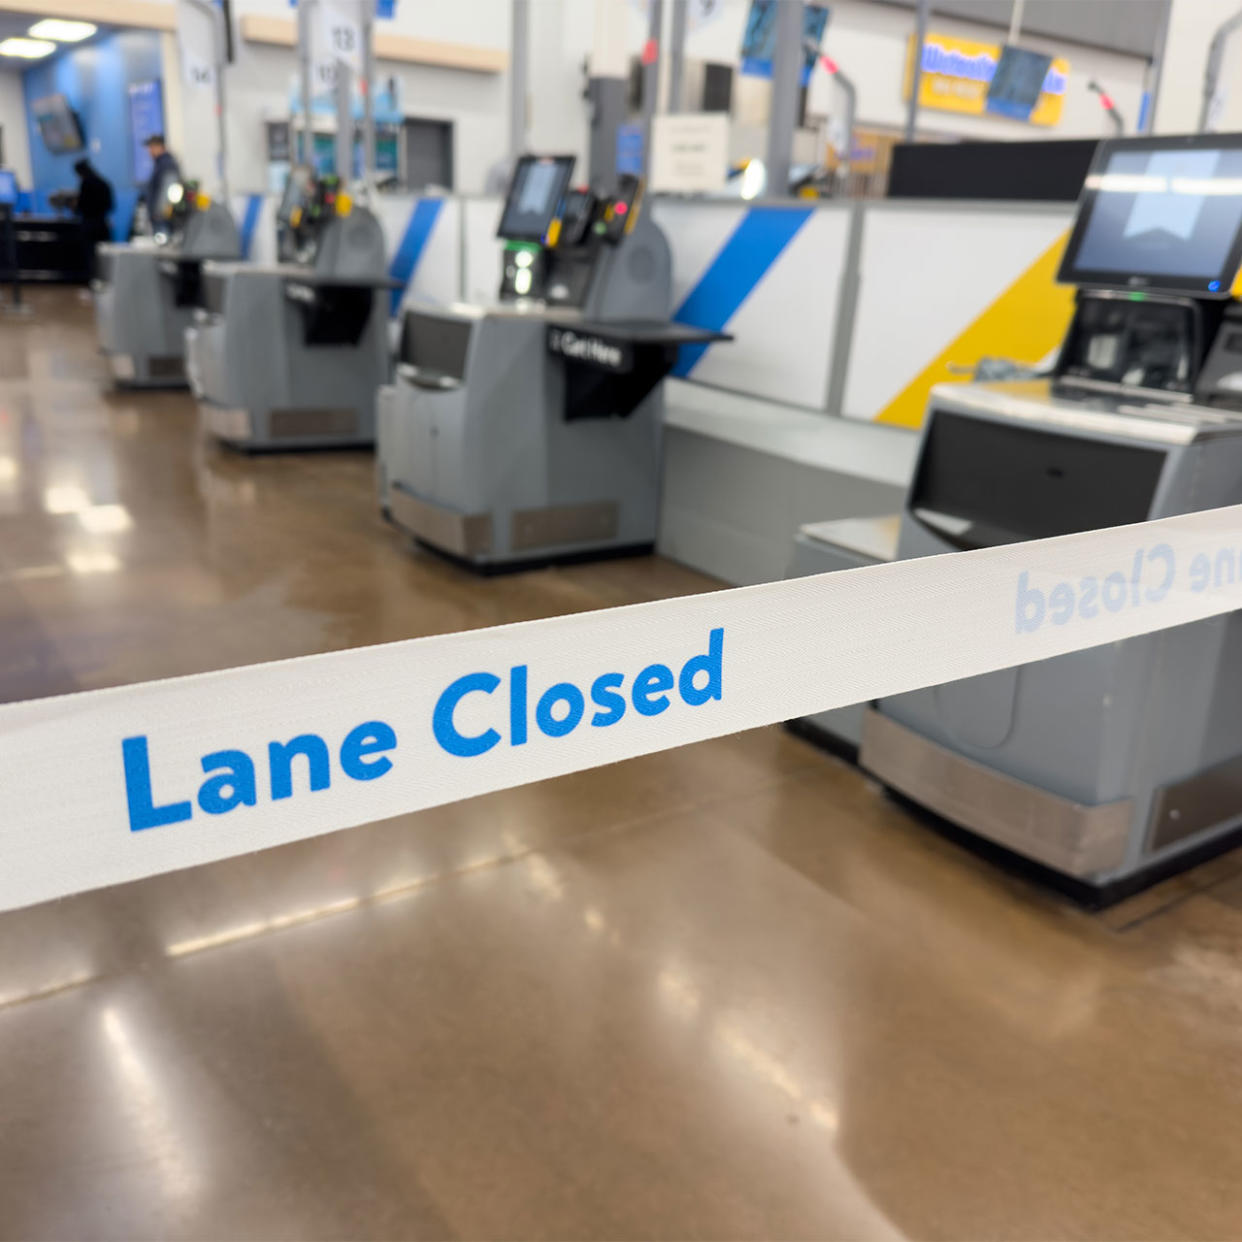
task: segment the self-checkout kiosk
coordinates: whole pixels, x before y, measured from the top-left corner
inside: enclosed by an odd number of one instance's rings
[[[915,473],[899,518],[806,527],[798,534],[792,572],[803,574],[1078,532],[1242,503],[1242,307],[1231,295],[1242,259],[1242,134],[1102,142],[1084,191],[1058,279],[1078,287],[1076,310],[1052,374],[1034,382],[938,385],[931,392]],[[859,763],[889,787],[963,830],[1046,869],[1044,874],[1095,901],[1114,899],[1232,842],[1242,820],[1242,615],[1236,613],[795,722],[797,728],[858,749]]]
[[[497,305],[408,306],[402,320],[395,383],[382,392],[379,404],[378,469],[381,507],[394,524],[418,540],[485,573],[566,558],[650,551],[656,536],[660,484],[664,381],[682,345],[725,338],[723,334],[670,323],[670,253],[664,235],[643,209],[641,180],[624,174],[606,194],[570,186],[574,157],[522,157],[516,166],[499,225],[504,258]]]
[[[390,376],[386,302],[390,288],[381,223],[369,209],[352,202],[336,177],[298,168],[290,173],[277,215],[279,261],[275,264],[207,263],[202,270],[202,304],[187,335],[187,364],[205,432],[230,446],[249,451],[372,444],[374,437],[376,391]]]
[[[153,235],[125,243],[101,243],[96,249],[96,270],[92,285],[100,347],[118,384],[135,387],[181,386],[185,384],[185,332],[200,301],[202,268],[205,260],[238,258],[241,248],[238,229],[227,206],[202,193],[197,184],[170,176],[161,183],[151,215]]]

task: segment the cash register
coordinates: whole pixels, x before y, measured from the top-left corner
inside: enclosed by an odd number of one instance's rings
[[[416,540],[481,573],[515,569],[557,560],[650,551],[656,538],[662,459],[663,384],[681,345],[725,338],[723,334],[670,323],[671,269],[668,241],[644,208],[641,179],[623,174],[607,191],[572,185],[573,156],[524,156],[516,164],[499,224],[503,269],[495,305],[407,306],[401,323],[395,379],[379,396],[377,452],[380,505],[393,524]]]
[[[806,527],[797,536],[793,572],[807,573],[1072,533],[1242,503],[1242,308],[1235,299],[1242,256],[1242,134],[1102,141],[1081,198],[1057,279],[1078,287],[1075,313],[1051,375],[1033,381],[938,385],[931,392],[913,479],[897,520],[842,532],[834,522]],[[798,721],[797,729],[857,749],[860,763],[890,789],[936,814],[933,822],[998,858],[1032,866],[1045,878],[1097,905],[1116,899],[1236,842],[1242,823],[1242,616],[1231,614]]]
[[[381,225],[373,212],[354,202],[336,177],[300,167],[290,172],[277,214],[278,263],[272,264],[210,263],[203,265],[201,305],[187,334],[187,365],[205,433],[231,447],[246,451],[370,445],[374,440],[376,390],[388,380],[390,367],[386,304],[391,289]]]
[[[92,289],[100,347],[118,384],[130,387],[185,386],[185,334],[199,301],[202,265],[210,259],[236,259],[241,253],[240,233],[227,206],[203,193],[198,184],[170,174],[160,182],[151,216],[153,234],[127,243],[102,243],[97,246]]]

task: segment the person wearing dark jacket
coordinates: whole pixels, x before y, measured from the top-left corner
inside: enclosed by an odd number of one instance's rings
[[[144,145],[154,161],[145,192],[145,200],[153,232],[157,230],[160,220],[160,198],[162,187],[169,181],[180,180],[181,174],[177,160],[166,147],[163,134],[153,134],[147,138]]]
[[[87,159],[80,159],[74,165],[74,170],[80,180],[76,205],[76,213],[81,223],[84,239],[93,252],[95,244],[108,240],[110,236],[108,218],[114,207],[114,198],[111,186],[93,167]]]
[[[98,272],[95,254],[97,245],[110,240],[111,234],[108,218],[114,207],[114,196],[111,186],[93,167],[86,158],[75,161],[74,170],[80,180],[75,207],[75,212],[81,225],[86,270],[93,278]]]

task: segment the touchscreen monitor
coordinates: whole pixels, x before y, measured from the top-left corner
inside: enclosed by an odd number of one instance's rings
[[[1124,139],[1102,142],[1085,182],[1075,223],[1057,278],[1081,286],[1135,289],[1149,288],[1210,297],[1228,297],[1242,257],[1242,135],[1205,134],[1187,137]]]
[[[498,236],[508,240],[542,243],[566,193],[571,178],[575,160],[572,155],[543,157],[523,156],[517,162],[500,221]]]

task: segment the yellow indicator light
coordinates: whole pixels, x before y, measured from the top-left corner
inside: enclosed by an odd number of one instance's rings
[[[336,199],[336,214],[341,217],[346,217],[352,212],[352,198],[348,193],[340,192]]]

